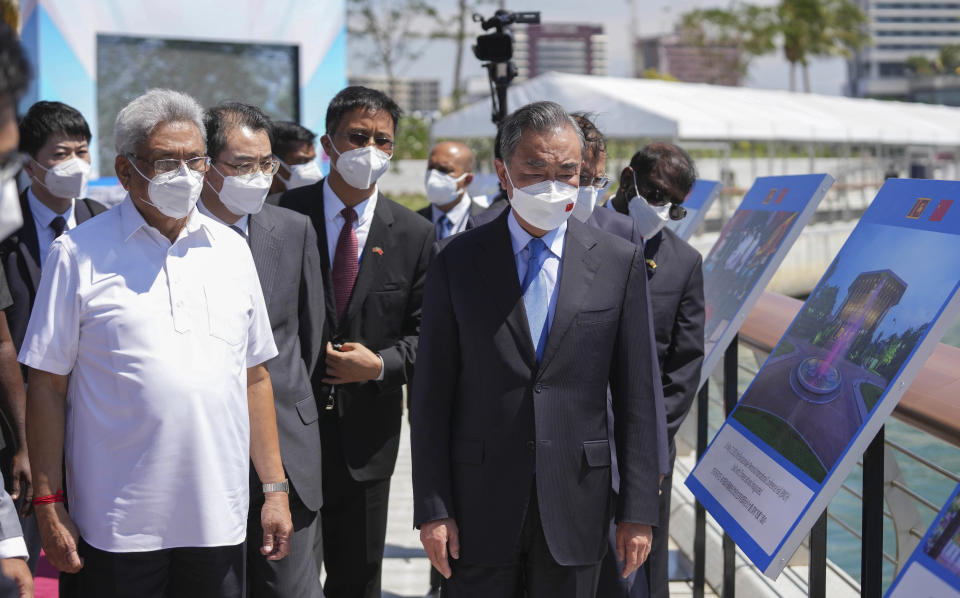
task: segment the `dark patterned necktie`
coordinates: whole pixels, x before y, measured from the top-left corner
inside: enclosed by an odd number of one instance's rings
[[[358,240],[353,225],[357,218],[357,214],[353,208],[347,207],[340,212],[345,221],[339,235],[335,251],[332,269],[332,274],[338,320],[342,320],[356,280],[359,267],[358,258]]]
[[[65,219],[61,216],[57,216],[50,222],[49,227],[55,232],[55,237],[59,237],[65,232],[67,224]]]

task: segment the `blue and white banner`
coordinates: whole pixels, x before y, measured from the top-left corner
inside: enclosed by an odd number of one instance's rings
[[[776,577],[829,503],[960,309],[960,182],[892,179],[886,183],[734,409],[685,483],[746,554],[767,576]]]
[[[944,506],[886,594],[887,598],[922,598],[928,596],[947,598],[960,598],[960,485],[958,485]]]
[[[698,179],[682,205],[686,210],[686,216],[680,220],[669,220],[666,226],[672,229],[682,240],[688,240],[697,230],[705,218],[710,208],[723,189],[723,185],[718,181]]]
[[[705,357],[701,372],[701,385],[705,382],[750,311],[833,182],[833,178],[826,174],[759,177],[723,229],[718,239],[703,262],[706,319],[705,324]]]

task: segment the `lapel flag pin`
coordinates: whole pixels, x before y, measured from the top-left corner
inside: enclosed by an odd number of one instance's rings
[[[646,259],[646,264],[652,269],[650,270],[654,270],[658,267],[657,266],[656,262],[652,259]]]
[[[383,251],[381,247],[377,246],[376,246],[372,248],[372,252],[377,254],[381,256],[383,255]]]

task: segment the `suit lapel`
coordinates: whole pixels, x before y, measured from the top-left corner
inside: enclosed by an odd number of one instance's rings
[[[554,318],[550,327],[541,367],[546,367],[560,346],[565,335],[580,309],[581,305],[587,296],[594,277],[600,264],[589,252],[597,241],[590,235],[588,226],[569,219],[567,228],[560,273],[558,294]]]
[[[324,197],[325,181],[322,180],[316,184],[319,189],[319,202],[310,209],[311,216],[317,236],[318,245],[321,261],[321,268],[324,284],[324,297],[327,325],[336,331],[339,324],[336,317],[335,295],[332,280],[331,266],[327,240]]]
[[[361,306],[368,292],[381,277],[384,265],[384,260],[392,256],[394,251],[399,251],[392,244],[390,229],[394,222],[393,216],[384,196],[380,195],[372,217],[371,225],[364,246],[356,281],[343,320],[348,321],[355,317]]]
[[[498,309],[497,318],[503,318],[513,335],[522,356],[532,370],[537,370],[536,352],[531,338],[509,232],[507,224],[507,210],[487,227],[487,232],[480,241],[482,249],[475,257],[476,266],[486,281],[486,289],[492,294],[492,298]]]
[[[78,225],[92,217],[92,213],[83,198],[77,198],[74,203],[74,215],[76,222]]]
[[[41,271],[38,239],[34,219],[27,198],[27,190],[20,195],[23,221],[19,237],[20,252],[24,261],[33,289],[36,290],[39,286]]]
[[[274,233],[275,223],[269,212],[262,211],[250,216],[248,226],[251,252],[258,274],[265,301],[269,306],[282,252],[282,240]]]

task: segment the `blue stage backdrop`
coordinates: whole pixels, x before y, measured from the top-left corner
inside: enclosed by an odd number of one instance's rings
[[[887,181],[685,482],[734,541],[765,574],[775,578],[826,507],[960,310],[960,216],[960,182],[892,179]]]
[[[256,104],[276,120],[295,120],[317,133],[322,133],[327,103],[346,83],[346,51],[345,0],[170,0],[163,2],[78,2],[74,0],[21,0],[22,40],[35,71],[34,81],[19,105],[22,112],[37,100],[58,100],[79,109],[89,122],[93,136],[91,151],[94,173],[106,178],[114,176],[113,122],[121,106],[151,87],[167,87],[182,90],[196,97],[205,107],[228,99]]]

